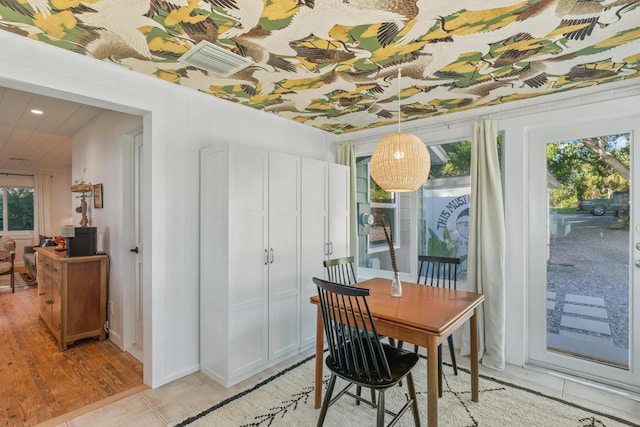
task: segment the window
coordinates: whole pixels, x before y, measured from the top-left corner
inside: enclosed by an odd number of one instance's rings
[[[384,215],[385,221],[391,227],[399,270],[405,273],[416,274],[417,270],[417,255],[429,255],[458,257],[462,260],[458,278],[462,281],[466,279],[470,194],[471,141],[465,140],[428,146],[431,157],[431,166],[429,178],[422,188],[413,193],[388,193],[378,187],[370,176],[368,166],[371,156],[362,156],[357,158],[357,199],[359,212],[365,206],[374,214]],[[373,226],[358,235],[359,267],[388,271],[392,270],[387,246],[382,228]],[[498,148],[500,156],[502,135],[499,135]]]
[[[23,187],[0,187],[0,231],[32,231],[34,228],[34,192],[33,188]]]
[[[376,252],[382,250],[388,250],[388,244],[386,240],[385,229],[386,227],[386,233],[393,237],[394,247],[398,246],[398,240],[396,234],[396,220],[397,198],[395,194],[386,191],[379,187],[378,184],[369,176],[369,183],[368,202],[370,203],[371,211],[375,222],[371,225],[368,240],[369,252]],[[366,157],[367,165],[370,160],[370,156]]]

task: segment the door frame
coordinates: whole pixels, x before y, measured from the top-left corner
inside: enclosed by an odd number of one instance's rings
[[[640,259],[640,251],[634,248],[640,241],[640,209],[634,209],[633,200],[637,206],[640,200],[640,185],[631,186],[631,201],[630,218],[635,227],[630,228],[629,273],[630,289],[629,312],[629,370],[614,367],[552,351],[546,350],[546,293],[547,283],[546,268],[548,249],[548,210],[546,167],[546,144],[553,142],[588,137],[626,133],[631,134],[631,183],[634,179],[634,170],[640,169],[640,150],[634,148],[634,137],[640,134],[640,118],[630,116],[614,118],[605,118],[568,124],[529,128],[527,134],[528,175],[527,180],[528,199],[527,232],[527,245],[528,259],[527,284],[528,309],[527,358],[529,363],[615,386],[640,392],[640,326],[633,327],[640,315],[640,269],[634,267],[634,259]]]

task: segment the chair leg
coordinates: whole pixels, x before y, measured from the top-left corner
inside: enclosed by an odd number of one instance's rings
[[[454,372],[454,375],[458,375],[457,365],[455,357],[455,351],[453,343],[453,339],[451,335],[448,338],[448,343],[450,352],[451,360]]]
[[[384,427],[385,425],[384,419],[385,417],[385,394],[384,390],[381,390],[379,394],[378,404],[377,411],[377,419],[376,426],[379,427]]]
[[[325,396],[322,406],[320,414],[318,419],[317,426],[320,427],[323,425],[326,415],[329,406],[331,401],[332,395],[336,382],[337,376],[332,374],[330,379],[328,385]]]
[[[357,386],[356,389],[356,395],[359,397],[361,397],[361,392],[362,388],[361,386]],[[358,399],[356,399],[356,405],[360,405],[360,400]]]
[[[412,410],[416,427],[420,427],[420,421],[418,405],[417,400],[413,378],[410,371],[407,375],[407,383],[409,395],[409,398],[412,399]]]

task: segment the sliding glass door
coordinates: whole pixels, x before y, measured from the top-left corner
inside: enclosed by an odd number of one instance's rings
[[[629,388],[640,387],[638,368],[638,333],[632,320],[639,318],[638,302],[640,269],[635,264],[640,258],[640,228],[637,209],[638,191],[632,178],[638,155],[633,148],[634,120],[619,120],[570,127],[538,129],[530,132],[529,163],[529,332],[529,361],[604,382]]]

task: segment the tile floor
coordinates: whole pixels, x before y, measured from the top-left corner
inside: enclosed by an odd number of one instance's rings
[[[148,389],[105,406],[83,414],[71,419],[61,417],[44,424],[48,426],[83,427],[118,426],[164,426],[182,419],[200,409],[207,407],[232,395],[254,383],[278,371],[281,366],[276,366],[231,388],[226,389],[203,374],[198,372],[153,390]],[[500,378],[531,389],[587,407],[632,419],[637,419],[640,426],[640,395],[603,386],[535,367],[524,368],[509,364],[503,371],[497,372],[481,366],[481,373]],[[310,355],[310,351],[283,363],[286,365]],[[468,366],[468,359],[460,357],[458,361],[459,366]],[[449,351],[442,351],[445,358]]]

